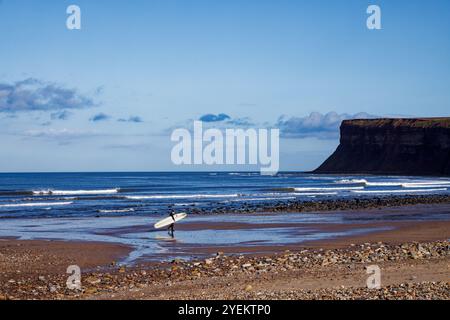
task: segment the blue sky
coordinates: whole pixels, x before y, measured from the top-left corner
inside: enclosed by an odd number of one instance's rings
[[[1,144],[0,171],[142,171],[215,169],[192,167],[175,168],[170,162],[170,151],[173,145],[168,136],[169,129],[201,118],[219,120],[211,124],[243,123],[254,127],[279,126],[282,132],[280,161],[282,170],[309,170],[319,165],[338,145],[337,127],[340,120],[362,113],[377,116],[448,116],[450,108],[450,1],[379,1],[375,0],[283,1],[250,0],[204,1],[189,0],[133,1],[80,0],[62,1],[2,0],[0,4],[0,134]],[[69,31],[66,27],[66,7],[72,3],[81,7],[83,29]],[[368,30],[366,9],[369,4],[378,4],[382,11],[382,30]],[[5,99],[6,94],[18,96],[24,89],[28,95]],[[52,98],[42,103],[43,96]]]

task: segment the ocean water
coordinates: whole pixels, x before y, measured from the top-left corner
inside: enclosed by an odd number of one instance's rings
[[[165,215],[171,210],[180,211],[196,208],[207,209],[217,207],[238,207],[244,204],[268,204],[300,200],[311,201],[327,199],[420,194],[445,194],[450,192],[450,178],[440,178],[384,176],[355,176],[315,175],[302,173],[282,172],[274,176],[263,176],[255,172],[152,173],[128,173],[0,173],[0,219],[17,218],[97,217]]]

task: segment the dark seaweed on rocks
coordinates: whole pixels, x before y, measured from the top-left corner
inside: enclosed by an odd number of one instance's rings
[[[241,203],[237,206],[229,206],[225,205],[212,208],[188,207],[186,211],[192,214],[214,214],[237,213],[278,212],[312,212],[325,211],[348,210],[374,209],[388,207],[395,207],[408,205],[431,204],[445,204],[450,203],[450,195],[409,195],[407,196],[392,196],[346,199],[335,199],[316,201],[291,201],[267,204]]]

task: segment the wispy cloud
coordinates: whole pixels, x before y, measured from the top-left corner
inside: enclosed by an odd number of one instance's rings
[[[232,118],[228,115],[223,113],[221,113],[217,115],[213,114],[208,114],[202,115],[199,119],[200,121],[207,122],[219,122],[230,119]]]
[[[243,117],[241,118],[234,118],[227,121],[226,120],[226,124],[239,127],[249,127],[257,125],[248,117]]]
[[[59,144],[64,145],[74,141],[86,138],[90,138],[98,136],[101,136],[105,135],[94,131],[89,131],[69,129],[65,128],[59,129],[47,128],[49,129],[37,129],[29,130],[25,131],[22,135],[28,138],[45,139],[43,140],[55,141]]]
[[[47,111],[89,108],[97,105],[91,97],[81,94],[75,89],[71,89],[52,83],[47,82],[33,78],[23,80],[12,83],[0,83],[0,112],[14,113],[18,112]]]
[[[72,113],[66,110],[62,110],[64,111],[60,111],[53,113],[51,113],[50,118],[51,116],[51,120],[68,120]]]
[[[349,119],[360,119],[375,118],[375,116],[365,113],[360,113],[352,115],[348,114],[339,114],[335,112],[331,112],[324,114],[317,112],[313,112],[309,116],[303,117],[293,117],[281,116],[274,126],[280,129],[281,136],[287,138],[303,138],[314,137],[320,139],[335,139],[339,137],[339,128],[342,121]]]
[[[129,144],[123,143],[125,144],[112,144],[106,145],[102,148],[109,149],[128,150],[151,150],[155,147],[151,145],[144,143],[139,143]]]
[[[121,118],[116,121],[123,122],[140,123],[144,122],[144,121],[141,117],[137,116],[130,116],[129,118],[125,119],[126,118]]]
[[[323,140],[334,139],[339,138],[339,128],[342,121],[349,119],[363,119],[374,118],[378,117],[367,113],[359,113],[352,115],[344,113],[340,114],[333,112],[329,112],[325,114],[314,112],[309,115],[304,117],[297,117],[293,116],[289,117],[285,115],[279,117],[277,121],[273,122],[270,121],[262,123],[253,122],[251,118],[247,117],[234,118],[222,113],[217,115],[209,114],[200,117],[199,120],[203,121],[204,128],[216,128],[220,130],[231,128],[276,128],[280,129],[280,136],[283,138],[302,139],[307,138],[315,138]],[[193,120],[189,119],[183,123],[166,129],[162,134],[170,134],[174,129],[181,128],[185,128],[189,130],[193,129]]]
[[[170,135],[173,130],[180,128],[184,128],[188,130],[193,130],[193,125],[194,121],[202,121],[205,129],[210,128],[216,128],[220,130],[231,128],[248,128],[257,125],[248,117],[234,118],[228,115],[223,113],[216,114],[207,114],[200,116],[197,120],[193,119],[189,119],[183,122],[177,124],[165,129],[160,133],[163,135]]]
[[[90,118],[90,121],[95,122],[103,121],[108,120],[111,118],[110,116],[104,113],[99,113],[95,115]]]
[[[217,123],[221,123],[224,126],[233,126],[246,127],[253,126],[254,124],[249,117],[235,118],[232,117],[227,114],[224,113],[220,113],[216,115],[214,114],[206,114],[200,117],[199,120],[206,123],[214,123],[214,126],[221,126]]]

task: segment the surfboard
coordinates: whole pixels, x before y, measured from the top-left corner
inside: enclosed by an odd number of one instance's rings
[[[188,215],[185,213],[177,213],[179,214],[175,214],[172,219],[172,217],[168,217],[159,221],[158,222],[154,224],[154,228],[158,229],[166,227],[173,223],[177,222],[185,218]]]

